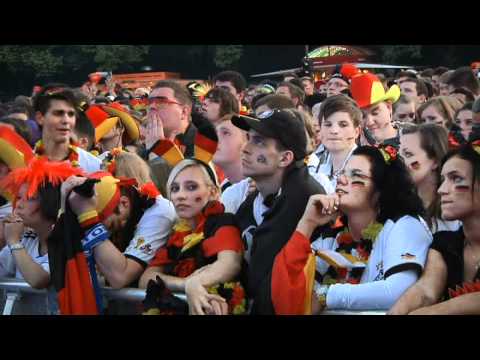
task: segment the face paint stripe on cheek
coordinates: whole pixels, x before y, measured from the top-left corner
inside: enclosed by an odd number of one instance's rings
[[[267,164],[267,160],[265,156],[263,155],[259,155],[257,158],[257,162],[263,164]]]
[[[465,185],[457,185],[453,188],[458,192],[467,192],[471,190],[470,187],[471,186]]]
[[[419,170],[420,168],[420,163],[417,161],[413,162],[411,165],[410,163],[410,168],[413,170]]]

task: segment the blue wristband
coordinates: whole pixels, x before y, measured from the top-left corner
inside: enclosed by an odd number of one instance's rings
[[[88,253],[92,250],[97,246],[104,241],[108,239],[109,235],[110,235],[108,231],[102,223],[98,223],[93,227],[86,232],[84,240],[81,242],[84,248]]]

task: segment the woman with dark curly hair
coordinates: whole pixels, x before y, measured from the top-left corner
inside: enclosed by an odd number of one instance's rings
[[[438,190],[441,200],[441,209],[444,218],[448,220],[460,220],[463,225],[459,230],[439,232],[434,235],[434,239],[429,251],[424,273],[418,282],[407,291],[390,310],[388,314],[416,314],[420,315],[441,314],[445,315],[450,314],[462,315],[471,314],[480,314],[480,224],[478,220],[480,213],[480,142],[476,141],[465,145],[447,154],[443,161],[441,174],[442,178],[441,185]]]
[[[336,194],[311,196],[305,212],[289,242],[291,248],[304,249],[303,258],[298,257],[298,263],[306,262],[309,255],[310,239],[316,239],[311,246],[318,256],[316,264],[315,284],[306,282],[306,289],[313,287],[313,293],[311,297],[311,313],[317,313],[326,308],[333,309],[365,310],[388,309],[419,277],[423,269],[428,249],[432,239],[428,226],[422,218],[425,211],[408,171],[392,146],[378,148],[367,146],[356,148],[337,181]],[[292,276],[298,276],[299,269],[290,266],[286,271]],[[328,223],[338,220],[333,226]]]

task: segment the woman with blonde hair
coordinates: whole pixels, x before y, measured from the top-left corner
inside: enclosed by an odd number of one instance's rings
[[[224,206],[218,201],[220,192],[215,173],[209,165],[197,159],[185,159],[178,163],[171,172],[167,184],[168,197],[173,202],[179,221],[173,226],[173,230],[166,244],[157,251],[154,258],[140,280],[139,286],[148,290],[144,304],[148,314],[186,314],[188,305],[180,303],[172,296],[171,292],[186,292],[190,314],[211,314],[242,313],[246,311],[245,295],[243,288],[237,280],[240,272],[243,254],[243,246],[239,230],[235,223],[234,214],[224,213]]]

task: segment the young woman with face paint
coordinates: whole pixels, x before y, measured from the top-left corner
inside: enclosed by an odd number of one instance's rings
[[[389,314],[416,314],[421,315],[444,314],[480,314],[480,224],[478,220],[480,215],[480,146],[469,143],[447,154],[443,161],[441,173],[442,180],[438,192],[440,196],[443,217],[448,220],[460,220],[464,226],[455,232],[440,232],[435,234],[428,257],[424,273],[418,282],[404,294],[396,304],[390,309]]]
[[[219,189],[213,170],[206,165],[195,159],[186,159],[177,164],[170,174],[167,184],[168,194],[175,207],[179,221],[174,225],[172,233],[166,245],[158,250],[154,258],[140,280],[140,287],[145,288],[149,286],[149,281],[159,277],[164,286],[172,291],[186,293],[191,314],[221,314],[235,312],[235,305],[230,301],[226,301],[220,296],[210,293],[206,289],[234,280],[240,271],[243,248],[240,232],[234,221],[233,214],[224,213],[224,206],[218,201],[219,195]],[[237,291],[242,291],[237,283],[232,283]]]
[[[425,219],[429,225],[433,233],[446,230],[453,231],[457,230],[461,224],[457,221],[446,221],[441,218],[440,203],[440,197],[437,192],[440,182],[440,165],[441,161],[448,151],[448,138],[447,131],[441,126],[434,124],[423,124],[419,125],[411,125],[404,128],[401,133],[400,142],[400,155],[403,159],[407,168],[410,173],[425,207],[427,211]]]
[[[325,308],[359,310],[388,309],[418,278],[422,270],[431,240],[431,234],[426,223],[422,219],[424,211],[423,206],[405,166],[392,147],[378,149],[370,146],[363,146],[356,149],[338,180],[335,195],[315,195],[311,196],[304,214],[298,225],[295,233],[290,241],[298,246],[310,244],[310,238],[315,239],[310,247],[315,251],[329,250],[335,253],[344,253],[356,265],[347,266],[317,257],[317,262],[314,289],[312,300],[312,312],[317,313]],[[328,224],[336,219],[336,223],[333,227]]]

